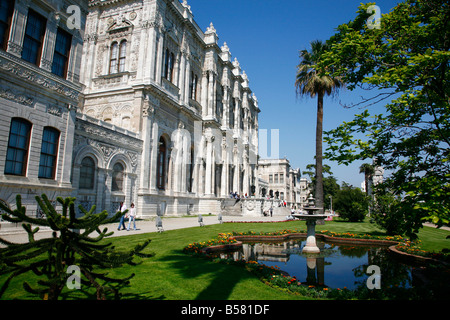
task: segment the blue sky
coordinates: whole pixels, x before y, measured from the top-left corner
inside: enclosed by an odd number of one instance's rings
[[[308,98],[297,98],[294,85],[299,50],[308,49],[311,41],[317,39],[324,41],[334,34],[336,26],[354,19],[359,4],[366,1],[354,0],[241,0],[188,0],[196,22],[204,32],[212,21],[219,37],[219,47],[226,41],[233,57],[237,58],[250,80],[250,87],[257,97],[261,111],[259,115],[259,128],[268,130],[270,136],[270,129],[279,129],[280,141],[279,156],[288,158],[292,166],[305,170],[306,165],[314,162],[315,148],[315,136],[317,100]],[[361,93],[344,90],[335,98],[326,98],[324,102],[324,131],[335,128],[344,121],[351,121],[355,113],[362,112],[357,109],[344,109],[339,102],[359,102]],[[348,166],[340,166],[334,162],[324,161],[329,165],[339,183],[344,181],[358,187],[364,179],[363,174],[359,174],[359,165],[363,162],[356,162]],[[399,1],[391,0],[375,1],[382,13],[388,13]]]

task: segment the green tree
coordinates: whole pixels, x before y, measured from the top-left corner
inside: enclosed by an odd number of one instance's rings
[[[407,235],[414,236],[424,219],[431,221],[440,226],[450,222],[450,107],[450,74],[449,70],[450,46],[450,6],[447,1],[431,0],[407,0],[399,4],[388,13],[382,15],[380,28],[368,28],[367,21],[371,12],[367,13],[368,4],[361,4],[354,20],[339,26],[335,35],[328,40],[329,49],[322,56],[317,67],[326,74],[343,78],[350,90],[357,88],[378,91],[370,98],[365,97],[358,105],[365,109],[353,119],[325,133],[325,141],[329,144],[324,156],[341,164],[348,164],[353,161],[377,158],[377,163],[393,173],[383,182],[383,188],[395,190],[396,196],[403,198],[399,210],[408,212],[409,228]],[[373,114],[370,105],[384,103],[383,113]]]
[[[371,219],[387,232],[387,234],[392,235],[400,235],[404,234],[407,229],[408,231],[408,225],[410,222],[408,218],[408,212],[404,210],[401,205],[401,199],[397,196],[396,196],[391,192],[378,192],[376,200],[373,204],[373,210],[371,215]]]
[[[310,52],[306,49],[299,51],[300,62],[297,67],[297,71],[295,84],[297,95],[302,96],[308,96],[312,98],[317,97],[317,113],[316,136],[315,176],[316,180],[315,189],[316,207],[323,207],[324,203],[323,178],[323,156],[322,152],[323,136],[323,100],[325,95],[330,95],[336,92],[339,88],[343,87],[343,83],[341,77],[337,77],[321,74],[320,70],[315,67],[319,61],[321,56],[329,48],[326,44],[318,40],[310,42],[311,48]]]
[[[334,209],[338,212],[340,217],[351,222],[363,221],[368,211],[368,203],[369,205],[368,197],[362,192],[360,188],[354,187],[350,185],[343,183],[343,185],[337,193],[335,198],[334,205]]]
[[[122,213],[118,212],[110,219],[106,211],[95,214],[95,205],[87,212],[81,205],[79,207],[85,215],[76,219],[75,198],[57,198],[58,203],[62,205],[62,213],[58,213],[45,194],[36,198],[39,206],[45,214],[45,218],[41,219],[31,217],[26,215],[26,209],[22,204],[20,194],[16,198],[16,209],[12,210],[0,202],[0,207],[5,213],[1,216],[4,220],[16,223],[21,223],[28,235],[28,243],[18,244],[10,242],[0,238],[0,243],[7,246],[0,249],[0,275],[10,275],[0,289],[0,296],[4,293],[12,279],[17,276],[31,271],[38,276],[47,278],[38,280],[39,287],[32,288],[28,282],[24,282],[23,286],[26,291],[39,295],[42,299],[57,300],[65,286],[70,275],[67,270],[69,266],[76,266],[80,271],[80,285],[96,288],[97,299],[106,299],[107,292],[112,292],[116,299],[120,297],[119,291],[123,286],[128,285],[130,280],[134,275],[121,279],[109,277],[107,272],[100,271],[120,267],[125,264],[134,265],[133,256],[150,257],[153,255],[142,253],[151,240],[146,241],[128,252],[121,252],[114,250],[110,243],[100,242],[105,238],[113,234],[106,229],[100,230],[100,224],[114,222]],[[35,235],[39,230],[39,226],[49,227],[53,230],[52,237],[36,240]],[[95,231],[97,233],[96,237],[88,236]],[[34,229],[32,225],[38,225]]]
[[[337,184],[337,179],[333,176],[333,172],[331,172],[331,167],[325,163],[323,166],[323,181],[324,203],[324,209],[327,209],[331,207],[331,202],[330,195],[332,199],[335,197],[340,187],[338,183]],[[309,176],[311,181],[311,188],[314,193],[316,181],[315,176],[315,164],[308,164],[306,167],[307,171],[303,171],[302,174]]]

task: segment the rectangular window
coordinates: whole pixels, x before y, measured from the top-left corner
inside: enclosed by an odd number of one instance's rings
[[[72,38],[70,34],[61,29],[58,29],[57,34],[54,54],[52,68],[52,73],[53,73],[61,77],[66,78],[67,74],[69,58]]]
[[[274,177],[274,183],[277,184],[278,182],[278,174],[275,174]]]
[[[31,10],[29,10],[26,29],[25,34],[23,45],[22,56],[23,59],[38,66],[39,66],[42,50],[43,42],[45,34],[46,28],[46,21],[43,17]]]
[[[284,174],[281,173],[280,176],[280,183],[284,183]]]
[[[273,183],[273,175],[269,175],[269,183]]]
[[[57,129],[46,127],[43,132],[40,161],[39,167],[39,171],[38,178],[54,179],[55,177],[57,159],[59,140],[59,132]]]
[[[32,127],[31,123],[23,119],[15,118],[11,122],[7,152],[6,156],[5,169],[4,173],[6,174],[19,175],[24,176],[26,172],[28,156],[29,145],[31,128]]]
[[[9,36],[12,17],[13,13],[14,1],[8,0],[0,0],[0,48],[4,50],[6,50]]]

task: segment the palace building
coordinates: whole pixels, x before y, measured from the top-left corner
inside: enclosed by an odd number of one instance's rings
[[[258,196],[259,182],[257,171],[259,102],[249,86],[249,78],[224,41],[220,46],[217,32],[212,24],[203,32],[196,23],[187,1],[169,0],[99,0],[83,1],[61,0],[0,0],[0,149],[0,201],[14,207],[16,194],[21,194],[29,214],[39,213],[34,197],[44,193],[54,200],[59,196],[74,196],[87,210],[94,204],[100,210],[116,211],[120,202],[135,203],[139,216],[172,215],[218,212],[224,209],[224,201],[231,192]]]

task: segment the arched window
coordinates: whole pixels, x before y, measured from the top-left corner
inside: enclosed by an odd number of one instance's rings
[[[112,191],[122,191],[123,189],[124,172],[124,168],[122,164],[121,163],[117,163],[113,166],[112,183]]]
[[[197,98],[197,87],[198,79],[197,75],[194,74],[194,72],[191,72],[190,92],[190,96],[189,97],[194,100],[198,99]]]
[[[166,48],[165,61],[164,74],[164,78],[165,78],[170,81],[173,82],[173,78],[174,60],[174,54],[167,49]]]
[[[159,145],[157,163],[157,185],[158,189],[164,190],[165,188],[165,177],[166,149],[166,145],[165,141],[163,137],[161,137],[159,141]]]
[[[5,169],[4,173],[6,174],[19,175],[24,176],[26,172],[27,166],[29,147],[30,140],[30,136],[32,125],[29,121],[19,118],[13,118],[11,122],[7,152],[6,154]]]
[[[95,169],[95,163],[93,159],[89,157],[85,157],[82,161],[81,164],[79,182],[79,188],[82,189],[87,189],[91,190],[94,189]]]
[[[111,45],[110,58],[110,65],[109,72],[110,74],[117,73],[118,59],[118,55],[119,47],[117,42],[115,42]]]
[[[40,160],[38,178],[54,179],[55,177],[57,164],[57,160],[59,141],[60,131],[54,128],[50,127],[45,127],[43,131]]]
[[[127,47],[127,42],[128,41],[124,40],[120,43],[119,54],[119,72],[125,72],[126,51]]]
[[[127,43],[127,42],[128,41],[124,40],[120,42],[120,46],[117,42],[115,42],[111,45],[110,60],[110,66],[109,73],[112,74],[120,72],[125,72],[126,51]]]

